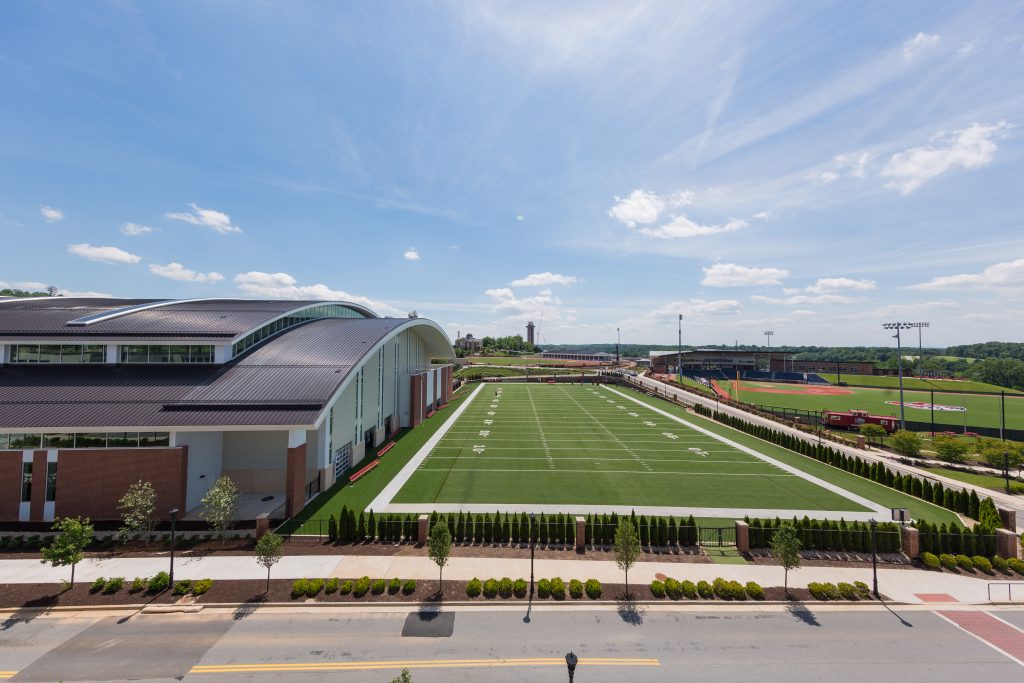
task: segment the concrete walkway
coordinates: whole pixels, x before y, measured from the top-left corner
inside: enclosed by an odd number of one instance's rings
[[[1024,581],[998,576],[980,578],[921,570],[880,568],[878,572],[880,591],[898,602],[921,603],[936,601],[922,596],[950,596],[951,601],[967,604],[987,603],[989,582],[1004,584],[993,588],[993,599],[1007,602],[1007,582],[1014,583],[1013,600],[1024,604]],[[272,569],[272,578],[334,577],[351,578],[365,575],[373,578],[436,579],[439,569],[427,558],[425,549],[422,556],[358,556],[352,555],[286,556]],[[748,564],[707,564],[664,562],[639,562],[630,570],[630,583],[647,584],[659,574],[681,580],[712,580],[718,577],[742,582],[755,581],[764,586],[782,586],[784,572],[780,567]],[[250,556],[191,557],[178,555],[175,565],[176,578],[225,580],[266,578],[266,571]],[[530,578],[530,560],[526,558],[460,558],[451,558],[443,578],[462,581],[474,578]],[[605,583],[622,583],[623,573],[612,560],[549,559],[535,561],[534,572],[536,578],[597,579]],[[76,581],[89,582],[99,577],[148,577],[168,568],[168,557],[140,558],[86,559],[76,568]],[[57,583],[70,577],[69,567],[53,568],[36,560],[2,560],[0,564],[0,583]],[[790,572],[789,585],[803,588],[810,582],[871,582],[871,568],[851,567],[806,567]]]

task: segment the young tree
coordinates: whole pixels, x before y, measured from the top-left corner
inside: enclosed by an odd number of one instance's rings
[[[77,563],[81,561],[85,547],[93,540],[93,527],[90,522],[89,518],[63,518],[55,521],[52,528],[58,532],[49,544],[42,548],[43,563],[48,563],[54,567],[71,565],[71,588],[74,584],[74,574]]]
[[[283,539],[282,537],[272,532],[268,532],[263,535],[256,544],[255,553],[257,563],[267,569],[267,577],[266,592],[269,591],[270,576],[271,568],[275,564],[281,559]]]
[[[411,672],[408,668],[402,670],[399,676],[391,680],[390,683],[412,683],[412,679]]]
[[[202,499],[202,509],[199,516],[206,521],[213,530],[221,534],[222,540],[226,539],[226,531],[231,528],[238,513],[238,507],[239,491],[237,486],[229,476],[223,475],[214,483]]]
[[[635,524],[629,518],[623,518],[619,523],[615,532],[613,548],[617,565],[625,573],[626,599],[629,600],[628,587],[628,571],[636,562],[642,552],[639,536]]]
[[[939,458],[944,461],[955,463],[963,462],[969,450],[969,446],[965,440],[957,437],[953,437],[945,435],[939,435],[934,437],[933,442],[933,446]]]
[[[132,534],[141,534],[147,547],[149,542],[149,538],[156,523],[156,494],[155,490],[150,482],[141,480],[134,484],[130,485],[127,491],[119,500],[118,508],[122,516],[122,525],[118,532],[118,536],[124,541]]]
[[[917,433],[905,430],[899,430],[890,437],[890,445],[899,453],[905,456],[912,457],[919,457],[922,444],[921,438]]]
[[[443,569],[448,563],[450,556],[452,544],[452,537],[446,524],[439,521],[434,523],[431,527],[428,539],[428,556],[439,568],[439,593],[442,592]]]
[[[886,435],[886,429],[880,425],[869,423],[861,425],[860,430],[860,434],[864,436],[868,442],[868,443],[875,442],[880,445],[882,444],[882,440]]]
[[[772,556],[784,567],[784,589],[788,597],[788,571],[798,569],[800,565],[800,559],[799,552],[801,544],[795,528],[790,523],[784,523],[775,530],[770,543]]]

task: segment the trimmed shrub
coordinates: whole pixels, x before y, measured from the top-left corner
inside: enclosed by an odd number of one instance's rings
[[[498,583],[494,578],[490,578],[484,581],[482,591],[485,598],[493,598],[497,596],[498,590]]]
[[[570,597],[574,599],[578,599],[582,598],[583,594],[583,586],[582,582],[577,579],[572,579],[569,583],[569,593]]]
[[[352,588],[352,593],[354,597],[359,598],[363,597],[370,589],[371,585],[371,581],[368,576],[364,576],[355,581]]]
[[[744,588],[747,595],[754,600],[765,600],[765,594],[763,588],[755,582],[751,581],[745,584]]]
[[[550,597],[551,593],[551,585],[549,579],[540,579],[537,583],[537,592],[538,598],[543,599]]]
[[[339,593],[342,595],[347,595],[353,592],[353,580],[344,580],[339,588]]]
[[[184,579],[176,582],[173,588],[173,595],[184,595],[188,594],[191,590],[192,586],[192,581],[188,579]]]
[[[1007,560],[997,555],[992,557],[991,562],[992,565],[995,569],[1004,574],[1009,574],[1010,572],[1008,562]]]
[[[682,595],[686,597],[687,599],[692,600],[697,598],[697,587],[691,580],[685,580],[680,583]]]
[[[655,579],[650,584],[651,591],[654,597],[659,599],[665,597],[665,589],[664,584],[662,581]]]
[[[837,600],[842,597],[839,588],[830,582],[823,583],[815,582],[808,583],[808,589],[812,595],[816,599],[825,601],[830,600]]]
[[[592,578],[587,580],[584,586],[586,593],[590,599],[597,599],[601,597],[602,593],[602,588],[601,583],[597,580]]]
[[[104,586],[103,592],[106,594],[113,594],[123,589],[125,582],[124,577],[114,577],[107,580]]]
[[[191,591],[193,595],[197,596],[205,594],[212,587],[214,583],[212,579],[206,578],[194,582]]]
[[[151,593],[161,592],[167,589],[170,584],[170,578],[168,573],[161,571],[149,579],[147,586],[147,591]]]
[[[920,559],[925,568],[934,570],[938,570],[941,568],[939,557],[932,553],[928,552],[924,552],[920,554]]]
[[[386,584],[385,580],[381,578],[374,581],[371,586],[371,593],[374,595],[379,595],[383,594],[386,588]]]
[[[308,580],[306,579],[297,579],[293,581],[291,593],[291,598],[296,599],[306,595]],[[177,585],[175,588],[175,592],[177,592]]]
[[[104,577],[100,577],[93,581],[90,587],[90,593],[96,593],[103,590],[107,581]]]
[[[401,580],[396,577],[389,582],[388,587],[388,593],[391,595],[397,594],[401,589]]]
[[[306,595],[312,598],[319,594],[323,589],[325,583],[323,579],[306,579]]]
[[[1009,568],[1015,572],[1024,575],[1024,561],[1018,558],[1008,558],[1006,561]]]
[[[946,569],[952,571],[957,571],[957,561],[955,557],[947,553],[942,553],[939,557],[939,561],[942,566]]]
[[[132,582],[129,589],[129,593],[137,593],[142,591],[146,589],[147,583],[147,579],[140,577],[136,577]]]
[[[985,557],[976,555],[970,558],[974,568],[986,574],[993,574],[992,563]]]
[[[666,595],[673,600],[677,600],[681,598],[682,594],[680,582],[674,578],[668,577],[664,582]]]
[[[550,584],[550,588],[551,596],[556,600],[563,600],[566,595],[566,587],[564,581],[560,578],[556,577],[551,579]]]
[[[971,558],[967,556],[962,554],[955,555],[955,560],[958,567],[963,570],[973,572],[974,570],[974,566]]]
[[[839,592],[842,598],[848,600],[859,600],[859,594],[856,588],[852,584],[845,582],[840,582],[838,585]]]
[[[513,594],[518,598],[522,598],[526,596],[528,591],[528,584],[525,579],[519,578],[514,581],[513,586]]]
[[[477,578],[473,578],[466,584],[466,593],[469,598],[476,598],[482,593],[482,586],[480,580]]]
[[[858,593],[859,599],[869,599],[871,592],[870,588],[864,581],[855,581],[853,585],[856,589]],[[937,557],[936,560],[937,563]]]
[[[503,577],[498,582],[498,594],[504,599],[512,598],[513,590],[513,583],[510,577]]]
[[[325,594],[333,594],[337,592],[339,588],[340,584],[340,579],[336,577],[332,577],[326,581],[325,586]]]
[[[713,598],[714,594],[711,584],[704,580],[700,580],[697,584],[697,594],[703,599],[709,599]]]
[[[415,580],[409,579],[404,582],[402,586],[402,591],[404,595],[410,595],[414,593],[416,589],[416,584]]]

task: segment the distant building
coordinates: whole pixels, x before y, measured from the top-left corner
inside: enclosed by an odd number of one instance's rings
[[[473,336],[470,332],[464,337],[459,336],[456,340],[454,346],[458,349],[464,350],[471,353],[476,353],[482,351],[482,340],[473,337]]]
[[[605,352],[589,353],[590,352],[568,350],[570,351],[561,351],[541,352],[540,357],[548,359],[569,360],[593,362],[606,363],[611,363],[614,359],[614,354],[610,354]]]
[[[535,344],[535,324],[531,321],[528,322],[526,327],[527,331],[527,342],[531,345]]]

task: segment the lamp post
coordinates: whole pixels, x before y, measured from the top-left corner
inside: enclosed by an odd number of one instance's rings
[[[917,322],[915,323],[909,323],[909,327],[918,329],[919,335],[919,351],[917,367],[918,367],[918,374],[920,377],[922,370],[923,355],[922,336],[922,328],[930,327],[930,322]]]
[[[869,521],[870,529],[872,556],[873,582],[873,593],[875,598],[879,600],[877,573],[877,564],[876,541],[875,537],[876,533],[877,521],[872,517]]]
[[[174,583],[174,560],[176,533],[176,517],[179,511],[179,508],[174,508],[169,511],[169,513],[171,520],[170,555],[169,580],[171,586],[173,587]]]
[[[573,681],[575,669],[578,663],[578,657],[571,651],[565,655],[565,659],[567,666],[569,678],[570,683]]]
[[[535,546],[534,535],[534,529],[535,513],[531,512],[530,515],[530,530],[529,535],[531,555],[530,591],[530,595],[532,599],[534,592],[534,550]]]
[[[1003,471],[1005,482],[1005,488],[1007,495],[1011,492],[1010,488],[1008,456],[1008,451],[1004,451],[1004,466]]]
[[[901,342],[901,330],[915,327],[926,326],[927,323],[892,322],[882,324],[883,328],[889,330],[895,330],[896,334],[892,336],[897,340],[898,354],[898,367],[900,400],[900,426],[902,430],[906,430],[905,414],[903,376]]]
[[[767,330],[763,332],[766,338],[768,353],[768,371],[770,372],[772,371],[771,364],[770,342],[771,338],[774,334],[774,331],[770,330]]]

